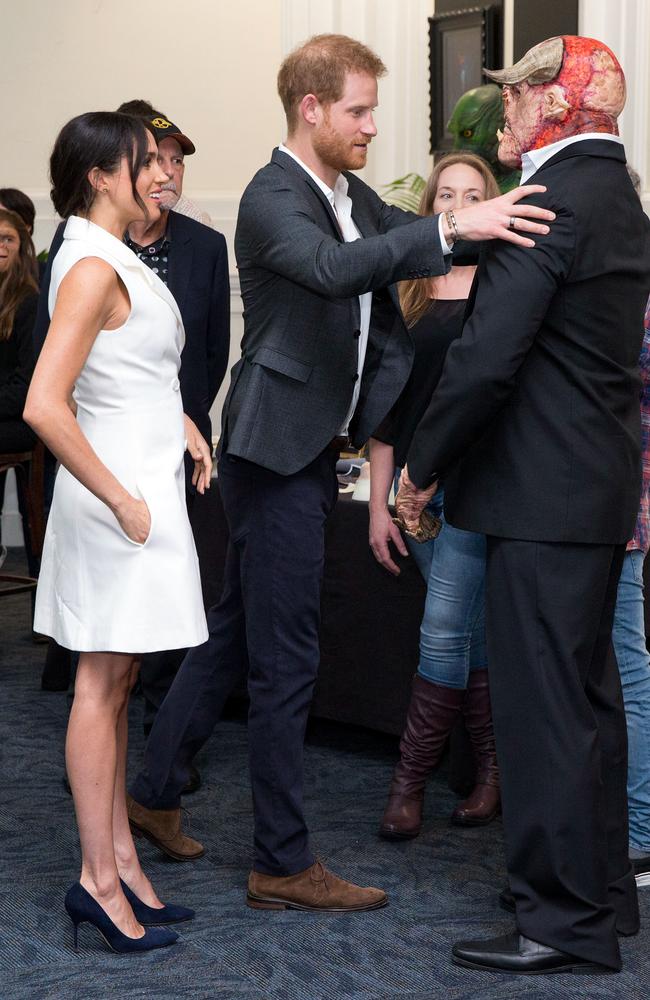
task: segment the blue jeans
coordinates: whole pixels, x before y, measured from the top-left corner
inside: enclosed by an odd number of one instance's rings
[[[470,670],[487,668],[487,658],[484,609],[485,601],[485,560],[486,544],[484,535],[457,529],[445,522],[443,511],[443,491],[439,490],[429,503],[428,510],[444,522],[438,538],[425,543],[419,543],[407,537],[407,544],[427,584],[427,593],[420,633],[420,657],[418,673],[428,681],[452,688],[466,689]]]
[[[621,679],[628,732],[628,798],[630,846],[650,854],[650,658],[646,645],[644,620],[643,583],[642,577],[644,554],[639,549],[626,552],[619,583],[612,638]]]

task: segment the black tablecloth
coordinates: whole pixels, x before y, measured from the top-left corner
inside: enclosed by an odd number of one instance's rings
[[[367,503],[341,498],[329,520],[326,531],[326,556],[322,601],[321,664],[312,707],[312,715],[398,734],[402,731],[409,699],[411,680],[417,666],[419,631],[425,596],[424,583],[412,559],[397,557],[402,569],[401,577],[395,578],[377,564],[368,546],[368,507]],[[192,517],[197,534],[206,607],[215,603],[220,593],[228,531],[216,480],[205,497],[197,497]]]

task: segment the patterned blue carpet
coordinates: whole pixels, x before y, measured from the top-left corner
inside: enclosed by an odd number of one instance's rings
[[[396,752],[396,742],[375,735],[322,724],[313,725],[306,752],[308,812],[316,848],[333,869],[354,881],[382,886],[390,893],[391,906],[375,913],[337,916],[249,910],[244,904],[244,890],[251,857],[252,822],[244,724],[237,721],[222,722],[200,759],[204,787],[185,802],[190,809],[190,831],[207,845],[207,855],[196,863],[180,864],[165,860],[150,844],[141,847],[141,859],[163,898],[196,907],[198,918],[183,927],[178,945],[140,958],[111,954],[91,928],[81,927],[79,954],[72,951],[72,932],[62,905],[65,887],[78,876],[78,850],[71,801],[61,784],[67,696],[39,691],[44,648],[30,641],[28,596],[18,596],[0,601],[1,666],[2,798],[0,813],[0,997],[4,1000],[147,998],[153,1000],[254,998],[258,1000],[432,1000],[503,1000],[507,998],[587,1000],[646,1000],[650,995],[650,888],[641,893],[644,928],[638,938],[622,940],[625,969],[619,976],[595,977],[562,976],[512,978],[460,970],[449,963],[449,947],[458,938],[483,936],[509,928],[509,916],[498,909],[496,899],[504,880],[501,826],[498,822],[483,830],[460,830],[447,824],[455,799],[440,775],[429,785],[426,831],[414,842],[393,846],[377,839],[376,830]],[[142,745],[139,702],[132,705],[131,766],[136,767]]]

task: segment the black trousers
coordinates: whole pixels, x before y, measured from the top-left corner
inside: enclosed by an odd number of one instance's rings
[[[291,476],[281,476],[252,463],[225,456],[219,462],[219,486],[230,531],[222,598],[208,613],[209,640],[189,652],[156,716],[145,751],[144,767],[130,789],[135,799],[148,808],[176,808],[187,777],[187,765],[210,736],[229,694],[247,670],[250,701],[248,730],[255,825],[255,869],[272,875],[289,875],[305,869],[313,862],[303,810],[303,742],[308,713],[319,662],[320,595],[324,560],[324,526],[338,495],[334,451],[325,451],[306,468]]]
[[[139,679],[144,703],[143,724],[146,735],[150,732],[157,712],[172,684],[174,679],[187,652],[187,649],[178,649],[144,654],[141,659],[139,674]],[[186,499],[188,515],[196,544],[198,549],[198,541],[192,518],[196,496],[190,489],[186,489]]]
[[[627,734],[619,676],[611,648],[611,628],[625,546],[529,542],[488,536],[487,557],[486,617],[493,715],[501,780],[507,864],[520,932],[537,941],[585,959],[619,969],[621,964],[616,928],[630,934],[638,928],[638,908],[635,883],[628,858],[627,794]]]

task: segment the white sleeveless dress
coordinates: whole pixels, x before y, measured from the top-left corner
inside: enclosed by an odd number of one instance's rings
[[[34,628],[70,650],[141,653],[195,646],[208,639],[195,546],[187,515],[185,496],[183,413],[178,374],[185,335],[177,304],[163,282],[119,240],[87,220],[72,216],[66,225],[63,244],[52,265],[49,307],[51,315],[60,283],[70,268],[84,257],[98,257],[109,263],[123,281],[132,303],[128,321],[118,329],[99,332],[74,388],[78,424],[100,459],[132,495],[145,500],[151,513],[151,530],[144,544],[133,543],[123,531],[112,512],[62,466],[58,472],[47,527],[37,593]]]

